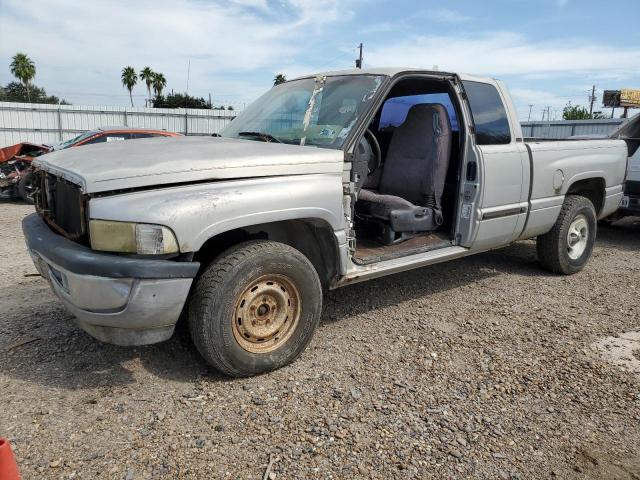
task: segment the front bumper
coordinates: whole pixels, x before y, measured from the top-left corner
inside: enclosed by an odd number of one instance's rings
[[[99,340],[119,345],[140,345],[161,342],[171,337],[199,267],[199,263],[139,258],[97,252],[54,233],[36,213],[23,219],[23,230],[29,252],[39,273],[48,280],[53,291],[76,318],[79,326]]]

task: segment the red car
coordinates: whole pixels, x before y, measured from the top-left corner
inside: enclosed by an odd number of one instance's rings
[[[57,150],[86,145],[107,142],[156,137],[175,137],[181,134],[162,130],[122,127],[110,127],[89,131],[81,134],[69,140],[53,145],[39,145],[28,143],[22,143],[0,149],[0,194],[19,197],[28,202],[32,202],[31,196],[33,189],[31,170],[31,161],[36,157]]]

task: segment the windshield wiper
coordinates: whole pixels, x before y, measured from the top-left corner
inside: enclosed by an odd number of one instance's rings
[[[258,137],[267,142],[271,142],[274,141],[278,143],[284,143],[283,141],[274,136],[270,134],[265,132],[243,131],[236,134],[239,136],[245,136]]]

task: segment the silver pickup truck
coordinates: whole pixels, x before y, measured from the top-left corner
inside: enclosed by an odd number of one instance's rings
[[[301,78],[274,87],[245,110],[217,136],[132,141],[53,152],[36,161],[40,185],[35,194],[36,213],[24,218],[23,231],[36,267],[84,330],[102,341],[123,345],[149,344],[169,339],[179,318],[187,320],[195,346],[210,365],[231,376],[246,376],[273,370],[294,360],[309,343],[321,317],[323,291],[508,245],[514,241],[536,237],[541,266],[560,275],[581,271],[592,253],[598,220],[617,210],[621,198],[630,144],[620,139],[525,142],[510,95],[499,80],[459,74],[416,70],[382,69],[335,72]]]

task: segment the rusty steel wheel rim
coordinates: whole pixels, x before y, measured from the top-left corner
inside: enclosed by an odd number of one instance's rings
[[[239,296],[236,301],[233,323],[233,333],[236,340],[241,347],[251,353],[268,353],[278,348],[286,342],[295,330],[299,322],[301,310],[301,304],[299,291],[287,276],[275,274],[263,276],[252,282]]]

